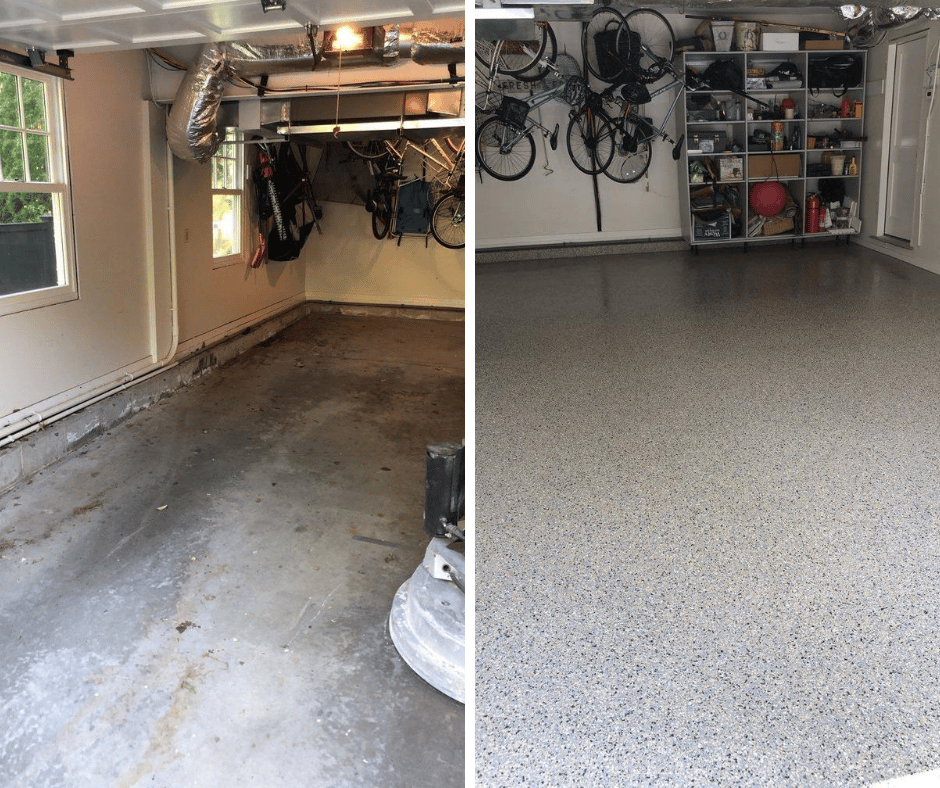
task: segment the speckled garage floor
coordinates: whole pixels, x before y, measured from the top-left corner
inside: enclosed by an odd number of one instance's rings
[[[464,435],[464,325],[456,322],[312,314],[267,342],[129,421],[0,498],[0,785],[4,788],[271,788],[463,786],[464,707],[427,685],[403,663],[388,636],[386,622],[395,591],[420,563],[428,541],[422,530],[426,444],[441,439],[458,440]]]
[[[855,247],[823,246],[595,258],[478,266],[476,289],[476,594],[476,785],[489,788],[512,786],[861,786],[940,765],[940,277]]]

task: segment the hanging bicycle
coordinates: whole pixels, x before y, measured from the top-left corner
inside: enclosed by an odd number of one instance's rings
[[[548,72],[544,80],[547,88],[525,99],[502,95],[494,115],[483,122],[477,131],[476,138],[477,162],[483,170],[495,178],[506,181],[519,180],[530,171],[536,159],[534,132],[536,128],[549,142],[552,149],[556,150],[560,125],[550,129],[532,117],[531,111],[554,100],[561,100],[572,106],[580,106],[586,93],[586,85],[580,74],[580,68],[573,57],[559,54],[555,63],[546,64]]]

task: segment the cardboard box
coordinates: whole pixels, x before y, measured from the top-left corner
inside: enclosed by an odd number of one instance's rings
[[[829,40],[808,40],[804,42],[802,49],[808,51],[837,50],[842,50],[845,48],[844,39],[831,39]]]
[[[719,166],[719,180],[723,182],[734,181],[742,181],[744,178],[743,158],[738,156],[726,156],[718,158]]]
[[[797,153],[774,153],[763,155],[752,155],[748,157],[748,180],[768,178],[800,177],[801,173],[801,156]]]
[[[799,32],[763,32],[761,36],[761,51],[799,51]]]

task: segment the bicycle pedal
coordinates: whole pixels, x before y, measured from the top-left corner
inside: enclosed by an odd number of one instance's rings
[[[682,147],[685,140],[685,135],[683,134],[676,143],[673,148],[672,155],[673,159],[677,161],[680,159]]]
[[[557,123],[554,129],[549,138],[550,146],[553,151],[557,150],[558,142],[558,138],[560,127]]]

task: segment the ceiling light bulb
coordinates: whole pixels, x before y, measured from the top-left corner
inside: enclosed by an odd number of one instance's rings
[[[351,25],[345,25],[335,30],[333,44],[333,50],[344,51],[359,49],[363,48],[363,34],[356,31]]]

